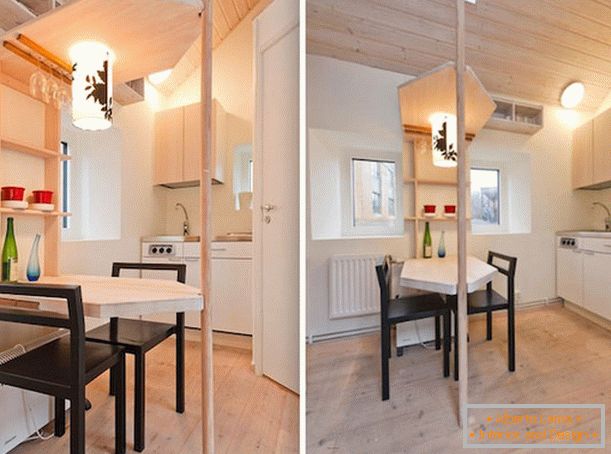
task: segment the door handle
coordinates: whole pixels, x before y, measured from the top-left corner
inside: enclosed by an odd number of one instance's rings
[[[275,206],[271,204],[266,204],[260,207],[263,212],[269,212],[277,208]]]

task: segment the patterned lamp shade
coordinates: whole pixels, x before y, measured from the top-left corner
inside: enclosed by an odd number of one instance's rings
[[[69,53],[73,68],[72,96],[73,100],[73,123],[77,128],[90,131],[109,129],[112,125],[112,67],[114,60],[114,56],[110,49],[101,43],[90,41],[84,41],[72,46]]]
[[[433,165],[440,167],[453,167],[457,166],[457,121],[455,115],[444,113],[436,113],[431,116],[429,120],[432,128],[432,145]]]

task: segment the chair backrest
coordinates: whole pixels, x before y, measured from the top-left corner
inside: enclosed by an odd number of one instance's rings
[[[384,318],[387,316],[388,309],[388,305],[390,298],[390,270],[392,258],[388,255],[384,257],[383,263],[375,266],[377,278],[380,290],[380,307],[381,317]]]
[[[177,274],[177,281],[184,284],[186,281],[186,265],[184,264],[151,263],[123,262],[115,262],[112,266],[112,277],[119,277],[121,269],[142,270],[171,271],[175,271]]]
[[[509,302],[513,305],[515,294],[515,277],[517,262],[517,258],[491,251],[489,251],[488,256],[487,263],[497,269],[499,272],[507,277],[507,281],[508,289],[507,293]],[[506,267],[504,267],[495,262],[496,259],[506,262]],[[491,290],[492,283],[489,283],[487,287]]]
[[[9,295],[42,298],[64,299],[67,303],[68,315],[61,313],[14,307],[0,306],[0,321],[70,329],[70,334],[71,369],[70,374],[73,386],[84,385],[85,363],[84,357],[85,339],[85,326],[81,287],[72,285],[22,284],[1,283],[0,288],[0,294]]]

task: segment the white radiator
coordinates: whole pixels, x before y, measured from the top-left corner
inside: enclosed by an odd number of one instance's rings
[[[376,263],[382,259],[378,256],[368,255],[337,255],[331,257],[329,265],[330,270],[329,297],[329,315],[330,319],[346,318],[374,314],[379,312],[379,288],[375,271]]]

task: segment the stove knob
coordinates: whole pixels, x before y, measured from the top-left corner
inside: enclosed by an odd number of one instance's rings
[[[151,250],[151,251],[153,254],[157,253],[157,248],[155,247],[154,246]]]
[[[172,254],[172,250],[173,251],[171,247],[167,248],[166,252],[169,254]]]
[[[160,254],[162,254],[166,251],[165,250],[164,248],[160,248],[159,251]]]

